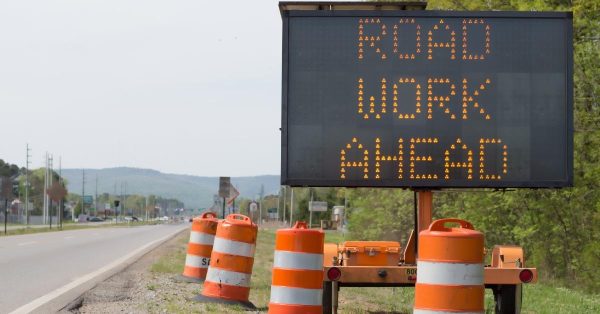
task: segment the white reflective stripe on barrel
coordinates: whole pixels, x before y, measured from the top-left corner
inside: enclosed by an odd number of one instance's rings
[[[255,245],[243,242],[230,240],[218,237],[215,237],[213,248],[213,251],[233,255],[249,257],[253,257],[255,250]]]
[[[484,268],[483,264],[446,263],[442,262],[421,261],[417,261],[417,283],[437,285],[484,285]]]
[[[185,265],[188,266],[199,268],[208,268],[210,263],[210,258],[208,257],[204,257],[187,254],[186,256]]]
[[[219,284],[224,284],[233,286],[250,287],[250,282],[251,274],[229,271],[222,269],[213,267],[209,267],[206,278],[205,280]]]
[[[194,231],[192,231],[190,235],[190,243],[205,245],[213,245],[215,238],[215,236],[210,234]]]
[[[271,286],[271,292],[270,303],[288,304],[301,305],[306,305],[321,306],[323,301],[322,298],[322,289],[313,289],[295,288],[279,286]]]
[[[312,270],[323,270],[323,254],[303,253],[287,251],[282,251],[276,250],[274,256],[274,261],[273,268],[291,269]]]
[[[478,312],[459,312],[453,311],[455,312],[443,311],[430,310],[418,309],[414,309],[413,312],[413,314],[482,314],[486,313],[484,311]]]

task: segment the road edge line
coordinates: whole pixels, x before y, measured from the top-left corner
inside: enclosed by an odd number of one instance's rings
[[[135,262],[134,258],[139,255],[141,257],[145,253],[154,247],[172,238],[188,228],[183,228],[149,243],[105,266],[91,273],[81,276],[67,284],[52,291],[8,313],[11,314],[15,314],[30,313],[51,302],[74,289],[96,278],[106,274],[129,262]],[[61,310],[66,304],[59,307],[57,310]]]

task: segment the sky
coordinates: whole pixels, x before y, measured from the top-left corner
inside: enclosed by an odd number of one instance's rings
[[[281,19],[276,1],[121,0],[21,0],[0,2],[0,130],[4,130],[0,146],[0,159],[25,167],[27,143],[31,149],[31,168],[43,167],[46,151],[54,156],[56,166],[60,155],[63,168],[103,168],[124,166],[155,169],[164,172],[208,176],[243,176],[280,173],[281,76]]]

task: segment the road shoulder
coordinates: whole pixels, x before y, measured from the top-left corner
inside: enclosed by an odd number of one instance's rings
[[[163,237],[153,241],[101,268],[93,272],[80,277],[67,284],[44,295],[14,310],[11,314],[22,313],[51,313],[58,312],[85,292],[93,288],[94,286],[126,268],[130,265],[134,263],[143,256],[161,244],[184,232],[187,229],[182,229]]]

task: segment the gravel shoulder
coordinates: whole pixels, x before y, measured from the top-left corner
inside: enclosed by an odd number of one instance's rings
[[[163,313],[172,312],[158,306],[174,296],[185,292],[180,290],[179,283],[174,281],[171,274],[151,271],[152,266],[158,263],[161,257],[171,255],[185,249],[186,242],[189,237],[189,231],[184,231],[146,254],[137,261],[115,275],[100,283],[67,306],[61,313]],[[193,289],[189,284],[181,283],[184,289]],[[195,290],[199,290],[199,286]]]

